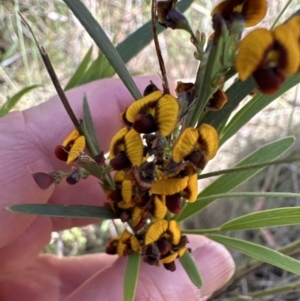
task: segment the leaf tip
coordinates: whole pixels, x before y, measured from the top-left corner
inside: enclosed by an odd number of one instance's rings
[[[5,211],[14,212],[13,207],[15,206],[7,206],[2,209]]]

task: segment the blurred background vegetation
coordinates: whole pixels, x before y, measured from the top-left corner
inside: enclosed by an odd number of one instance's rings
[[[22,97],[14,109],[21,110],[37,105],[55,95],[55,90],[43,65],[34,42],[29,32],[21,23],[16,11],[21,12],[30,23],[40,44],[45,46],[63,87],[67,84],[93,43],[91,39],[63,1],[57,0],[48,1],[36,0],[2,0],[0,4],[0,105],[21,90],[29,86],[38,84],[40,86]],[[251,152],[267,142],[291,134],[299,140],[300,117],[300,90],[298,86],[270,105],[254,118],[222,147],[216,159],[209,163],[206,171],[228,168]],[[116,45],[150,19],[150,0],[86,0],[83,1],[100,23],[107,34]],[[105,221],[95,225],[53,233],[51,242],[44,250],[61,256],[69,256],[104,251],[107,240],[116,235],[121,226],[120,221]],[[195,217],[186,222],[188,228],[213,228],[234,217],[251,212],[278,207],[291,206],[300,206],[300,199],[249,199],[223,199],[203,211],[200,216]],[[197,65],[193,55],[194,49],[189,40],[189,35],[182,31],[166,30],[159,37],[168,73],[173,80],[189,80],[195,77]],[[256,177],[239,188],[240,191],[266,191],[300,192],[300,163],[290,163],[267,168]],[[233,294],[246,294],[253,291],[299,280],[299,277],[266,265],[252,272],[241,280],[234,289]],[[260,243],[272,248],[277,248],[300,238],[299,226],[286,227],[249,231],[235,232],[229,235]],[[195,0],[185,14],[193,29],[204,31],[208,36],[211,32],[210,11],[218,1]],[[154,47],[151,42],[138,55],[127,63],[131,75],[159,73],[159,69]],[[270,0],[268,14],[261,25],[269,27],[287,2],[282,0],[274,1]],[[300,300],[300,292],[294,292],[284,295],[258,299],[260,300]],[[280,21],[282,21],[299,8],[300,0],[294,0]],[[108,75],[109,66],[103,69],[103,65],[97,72],[91,74],[88,81]],[[245,265],[250,259],[243,255],[233,252],[238,265]],[[97,59],[98,51],[94,45],[91,55],[90,62]],[[204,187],[214,179],[201,181],[200,187]],[[295,256],[299,257],[300,249],[295,249]],[[298,141],[292,152],[300,148]],[[224,300],[218,296],[216,300]]]

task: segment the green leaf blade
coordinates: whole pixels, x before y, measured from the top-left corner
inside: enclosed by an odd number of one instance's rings
[[[48,216],[52,217],[75,218],[85,218],[108,219],[113,219],[118,217],[115,214],[110,208],[97,206],[77,205],[65,205],[43,204],[19,204],[7,207],[6,206],[6,210],[13,212],[25,214],[36,215]]]
[[[190,279],[193,284],[198,288],[202,287],[203,283],[203,281],[201,275],[197,266],[190,252],[188,251],[186,251],[183,256],[179,258],[180,261],[182,265]]]
[[[235,230],[257,229],[262,228],[281,226],[294,225],[300,224],[300,207],[292,207],[290,208],[279,208],[261,211],[248,214],[231,220],[227,222],[220,226],[220,231]]]
[[[275,266],[300,276],[300,261],[285,255],[279,252],[254,243],[249,242],[234,238],[232,238],[216,234],[207,234],[206,236],[211,239],[220,243],[227,247],[238,251],[253,258],[257,259]]]
[[[91,46],[81,62],[72,76],[67,84],[64,89],[66,91],[79,85],[81,82],[87,69],[89,64],[90,64],[92,55],[93,46]]]
[[[221,176],[203,190],[198,196],[197,200],[193,203],[187,204],[180,214],[175,218],[178,222],[196,214],[212,203],[215,199],[210,198],[210,196],[218,194],[223,194],[232,190],[239,186],[246,181],[258,173],[263,167],[254,169],[228,174]],[[285,153],[294,143],[294,137],[287,137],[282,139],[281,139],[265,145],[248,156],[238,163],[236,166],[245,166],[250,165],[254,163],[259,163],[268,162],[274,160]],[[209,198],[206,201],[201,199],[207,197]]]
[[[87,8],[80,0],[63,0],[68,6],[89,34],[96,44],[106,57],[129,91],[135,100],[142,98],[142,95],[133,80],[119,54],[116,50],[100,25]]]
[[[202,201],[212,200],[224,198],[249,198],[247,197],[254,198],[262,198],[260,197],[267,198],[298,198],[300,197],[300,193],[277,192],[235,192],[231,193],[225,192],[227,193],[215,194],[201,198]]]
[[[80,85],[93,81],[104,78],[112,77],[115,73],[115,71],[110,63],[101,51],[99,51],[98,57],[94,60],[84,74],[80,82]]]
[[[124,279],[124,301],[134,301],[135,299],[136,290],[137,286],[139,272],[141,260],[141,254],[137,253],[132,253],[134,254],[129,255],[127,261]]]
[[[36,88],[42,86],[40,85],[33,85],[26,87],[17,93],[7,100],[7,101],[0,109],[0,118],[5,116],[5,115],[9,113],[9,112],[21,99],[25,94]]]
[[[286,80],[278,92],[272,95],[267,95],[259,94],[251,99],[231,120],[221,133],[220,146],[231,137],[243,126],[252,118],[264,108],[279,97],[284,93],[296,85],[300,82],[300,74],[296,74],[286,79]]]
[[[87,95],[84,95],[83,104],[84,123],[84,124],[91,140],[98,154],[100,154],[101,150],[99,145],[98,142],[94,126],[92,118],[91,113],[86,96]]]

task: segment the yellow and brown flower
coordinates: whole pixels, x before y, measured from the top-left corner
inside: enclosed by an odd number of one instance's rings
[[[141,253],[142,249],[138,238],[134,235],[130,233],[126,228],[121,235],[121,236],[118,241],[117,248],[117,254],[120,256],[127,256],[133,253],[134,252]]]
[[[216,130],[211,126],[207,124],[203,124],[197,128],[186,128],[180,135],[178,139],[174,145],[172,151],[172,158],[175,163],[179,163],[183,160],[188,160],[194,164],[198,168],[203,169],[206,164],[208,160],[212,159],[216,154],[218,149],[219,144],[218,139],[218,134]]]
[[[165,197],[166,196],[156,195],[153,194],[149,199],[149,200],[143,207],[137,206],[135,206],[132,210],[131,218],[133,227],[136,231],[141,229],[146,223],[147,219],[151,218],[152,216],[153,221],[157,221],[163,219],[165,216],[168,210],[166,206],[166,202]]]
[[[115,212],[120,212],[119,208],[124,210],[132,208],[136,205],[133,199],[134,198],[133,193],[134,183],[130,180],[126,179],[125,174],[125,173],[122,169],[121,171],[117,171],[114,176],[114,183],[115,181],[116,190],[107,195],[111,206],[112,208]]]
[[[128,129],[124,127],[114,136],[111,142],[110,147],[110,163],[114,170],[121,170],[127,168],[131,166],[140,166],[143,160],[143,155],[144,149],[142,140],[139,133],[132,129]]]
[[[130,122],[135,130],[140,133],[150,133],[154,132],[159,131],[163,137],[170,135],[173,131],[177,123],[179,108],[177,100],[172,96],[168,94],[163,95],[161,91],[156,91],[133,103],[127,110],[125,116],[127,121]]]
[[[144,257],[144,261],[152,265],[159,265],[159,263],[163,263],[166,269],[171,271],[175,271],[176,267],[174,261],[177,258],[183,256],[187,249],[185,246],[188,241],[186,236],[182,236],[180,227],[176,221],[174,220],[169,221],[165,220],[160,220],[153,223],[148,229],[145,235],[144,244],[145,244]]]
[[[254,26],[262,20],[266,14],[267,10],[267,0],[224,0],[217,5],[213,10],[211,14],[212,16],[218,13],[223,17],[223,19],[229,23],[236,19],[243,19],[246,27]]]
[[[67,137],[63,142],[62,145],[60,145],[56,146],[55,150],[55,154],[57,158],[61,160],[66,162],[66,164],[69,164],[73,162],[78,158],[85,148],[86,144],[85,139],[85,137],[81,135],[80,134],[77,130],[73,130]]]
[[[182,202],[181,198],[184,197],[187,201],[192,203],[196,200],[198,193],[197,177],[197,173],[193,173],[195,174],[189,176],[161,179],[155,182],[153,186],[151,187],[150,192],[154,194],[164,195],[166,200],[166,206],[171,213],[177,214],[181,212],[182,206]]]
[[[244,81],[251,75],[253,76],[261,92],[267,94],[273,94],[279,89],[285,78],[299,71],[300,58],[299,35],[299,30],[295,30],[295,20],[290,19],[289,21],[276,27],[273,31],[270,31],[262,28],[256,29],[249,33],[241,42],[237,56],[235,66],[241,80]]]
[[[228,101],[228,98],[226,94],[222,89],[218,89],[211,97],[206,105],[205,109],[208,111],[219,111],[225,106]]]

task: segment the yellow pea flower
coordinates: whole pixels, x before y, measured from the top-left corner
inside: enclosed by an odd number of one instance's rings
[[[265,16],[267,11],[267,0],[224,0],[217,5],[213,10],[211,14],[212,16],[218,12],[227,22],[231,22],[233,19],[242,17],[245,22],[245,26],[248,27],[254,26],[260,22]]]
[[[145,261],[151,264],[156,264],[163,263],[166,269],[173,271],[177,268],[176,267],[174,261],[177,258],[183,256],[187,249],[185,246],[188,241],[187,240],[186,236],[182,236],[180,227],[178,223],[174,220],[169,221],[165,220],[159,220],[151,225],[146,233],[144,242],[145,246]],[[158,250],[159,252],[155,251]]]
[[[112,167],[116,170],[121,170],[127,168],[131,166],[138,166],[142,163],[143,159],[143,143],[139,133],[138,133],[133,129],[128,130],[125,126],[114,136],[111,142],[110,147],[110,163]]]
[[[291,20],[278,26],[274,30],[270,31],[266,29],[260,28],[254,30],[247,35],[241,42],[237,56],[235,66],[241,80],[244,81],[251,75],[253,76],[261,92],[267,94],[272,94],[276,92],[284,81],[286,77],[296,73],[299,69],[300,61],[299,30],[295,30],[295,20]]]
[[[132,234],[126,229],[125,229],[121,235],[121,236],[118,242],[117,249],[117,254],[120,256],[127,256],[133,253],[134,252],[140,253],[141,251],[141,246],[136,236]]]
[[[213,158],[216,154],[219,146],[218,135],[217,131],[211,126],[207,124],[203,124],[197,129],[192,128],[188,128],[183,131],[174,145],[172,151],[172,158],[175,163],[179,163],[183,160],[188,160],[192,162],[196,167],[203,169],[207,161]]]
[[[161,91],[156,91],[135,102],[128,108],[125,114],[125,118],[128,122],[132,123],[133,128],[140,133],[145,133],[145,134],[154,132],[159,131],[163,137],[170,135],[173,131],[176,125],[178,117],[179,109],[179,105],[176,99],[172,96],[168,94],[163,95]]]
[[[60,145],[55,148],[55,154],[57,158],[61,160],[66,162],[66,164],[69,164],[73,162],[78,158],[85,148],[86,144],[85,137],[80,135],[78,131],[74,129],[66,138],[63,142],[61,146]]]

